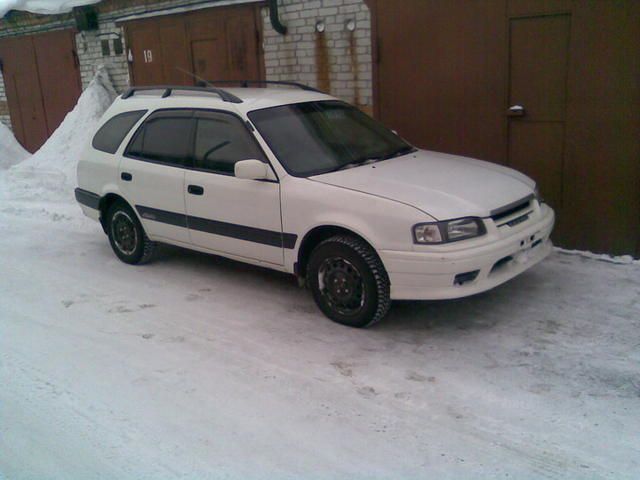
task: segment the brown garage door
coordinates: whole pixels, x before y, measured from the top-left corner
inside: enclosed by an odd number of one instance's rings
[[[588,2],[529,0],[369,0],[373,11],[376,60],[373,79],[378,117],[417,145],[435,150],[471,156],[510,165],[536,178],[544,195],[559,214],[554,240],[563,246],[615,253],[640,253],[640,35],[640,1]]]
[[[64,117],[74,106],[81,92],[81,86],[74,40],[74,34],[70,29],[35,35],[0,39],[0,56],[13,130],[18,140],[28,151],[33,152],[39,148],[60,124]]]
[[[257,7],[251,5],[222,8],[212,8],[183,14],[164,16],[126,22],[125,27],[126,35],[132,58],[130,68],[133,84],[138,85],[170,84],[191,85],[196,82],[195,78],[227,80],[244,79],[263,79],[263,69],[259,46],[259,19]]]

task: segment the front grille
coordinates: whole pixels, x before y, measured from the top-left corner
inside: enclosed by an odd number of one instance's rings
[[[532,210],[531,205],[534,195],[532,194],[523,199],[494,210],[491,213],[491,219],[495,222],[498,227],[505,225],[514,226],[527,220]]]
[[[529,215],[528,213],[524,215],[516,218],[505,223],[511,227],[513,227],[518,224],[521,223],[522,223],[529,219]]]

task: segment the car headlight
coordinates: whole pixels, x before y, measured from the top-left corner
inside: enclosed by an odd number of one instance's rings
[[[413,232],[414,242],[418,244],[439,244],[453,242],[473,238],[486,234],[486,229],[481,219],[473,217],[464,218],[446,221],[425,223],[418,224],[413,227]]]

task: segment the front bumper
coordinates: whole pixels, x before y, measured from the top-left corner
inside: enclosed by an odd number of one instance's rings
[[[539,218],[534,222],[516,233],[479,246],[455,251],[405,252],[383,250],[379,252],[390,278],[391,286],[391,298],[395,300],[429,300],[459,298],[486,291],[509,280],[540,262],[552,252],[552,244],[549,238],[555,221],[553,210],[545,206]]]

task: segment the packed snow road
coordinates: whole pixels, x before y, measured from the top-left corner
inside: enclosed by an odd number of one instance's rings
[[[331,323],[318,312],[310,297],[289,276],[183,250],[166,248],[152,265],[131,267],[116,260],[100,227],[78,217],[78,206],[4,201],[0,209],[0,352],[2,379],[0,391],[0,476],[4,479],[187,479],[528,478],[636,478],[640,469],[640,266],[614,264],[557,253],[535,269],[491,292],[463,300],[444,302],[409,302],[395,305],[389,317],[370,330],[353,330]]]

